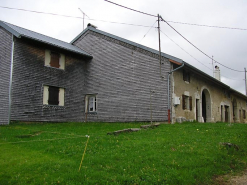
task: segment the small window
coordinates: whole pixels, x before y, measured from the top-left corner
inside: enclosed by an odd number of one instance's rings
[[[246,112],[247,111],[243,110],[243,119],[246,119]]]
[[[192,110],[192,97],[190,96],[182,95],[182,100],[183,102],[182,107],[183,105],[183,110]]]
[[[43,104],[46,105],[55,105],[64,106],[64,88],[62,88],[51,86],[44,86],[43,97]]]
[[[85,104],[85,110],[86,114],[88,111],[89,113],[92,112],[96,112],[97,110],[97,104],[96,95],[86,95]]]
[[[57,68],[62,69],[64,70],[65,68],[65,55],[63,54],[58,53],[53,51],[47,50],[45,50],[45,66]]]
[[[50,55],[50,66],[53,67],[59,68],[60,67],[59,62],[60,54],[55,52],[51,52]]]
[[[184,70],[183,71],[183,80],[186,82],[190,82],[190,73],[188,71]]]

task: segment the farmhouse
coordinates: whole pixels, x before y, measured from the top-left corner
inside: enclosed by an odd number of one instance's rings
[[[65,122],[73,121],[80,122],[84,121],[111,122],[144,121],[163,121],[180,122],[184,120],[196,120],[200,122],[215,122],[219,121],[230,122],[246,122],[246,96],[236,91],[220,81],[220,73],[218,67],[217,80],[178,58],[162,53],[160,63],[158,51],[102,31],[89,24],[70,44],[14,25],[0,21],[0,82],[2,89],[0,93],[0,124],[8,124],[10,120]]]

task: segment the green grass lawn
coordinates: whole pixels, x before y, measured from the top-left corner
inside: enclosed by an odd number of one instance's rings
[[[16,123],[6,126],[0,126],[0,184],[168,184],[172,185],[177,184],[212,184],[215,176],[224,174],[237,172],[246,168],[247,157],[246,153],[247,149],[247,124],[205,123],[188,123],[168,125],[162,125],[154,129],[147,129],[131,133],[125,133],[118,135],[107,135],[107,133],[126,128],[136,128],[145,123],[43,123],[27,124]],[[238,145],[240,149],[228,148],[219,144],[221,142],[229,142]],[[90,136],[85,155],[80,171],[78,171],[87,140],[86,134]]]

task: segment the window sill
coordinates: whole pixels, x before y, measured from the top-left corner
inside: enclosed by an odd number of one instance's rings
[[[183,110],[186,112],[191,112],[193,110],[185,109]]]
[[[51,69],[55,69],[58,70],[65,71],[65,69],[58,68],[49,66],[44,65],[46,66],[43,66]]]
[[[187,81],[183,81],[187,84],[189,84],[191,83]]]
[[[43,105],[43,109],[53,109],[64,110],[65,108],[65,106],[53,105]]]
[[[97,114],[97,112],[85,112],[85,114]]]

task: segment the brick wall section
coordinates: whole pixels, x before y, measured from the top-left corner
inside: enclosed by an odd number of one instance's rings
[[[119,121],[123,122],[130,121],[150,121],[150,89],[154,91],[151,98],[151,103],[153,115],[153,121],[167,121],[167,76],[170,68],[170,64],[167,59],[163,59],[161,67],[164,78],[160,78],[160,64],[158,59],[138,51],[137,47],[130,48],[126,47],[122,44],[117,42],[112,42],[112,39],[105,36],[100,36],[89,30],[88,32],[73,43],[80,48],[88,52],[93,54],[93,60],[87,64],[85,72],[86,82],[86,94],[97,93],[97,104],[98,102],[97,114],[88,115],[88,121],[107,121],[114,122]]]
[[[8,32],[2,28],[0,26],[0,88],[1,86],[0,95],[0,124],[8,124],[8,118],[9,100],[9,85],[10,75],[11,57],[12,39],[12,35]]]
[[[84,83],[84,75],[85,61],[83,57],[73,56],[69,53],[65,53],[62,51],[57,51],[66,55],[65,70],[58,69],[44,66],[45,56],[45,49],[51,49],[51,48],[33,43],[26,42],[22,39],[16,39],[15,44],[14,66],[13,73],[12,107],[11,120],[30,121],[44,121],[61,122],[76,121],[80,122],[84,120],[84,90],[85,92]],[[55,86],[65,88],[65,106],[55,106],[43,105],[43,85]]]

